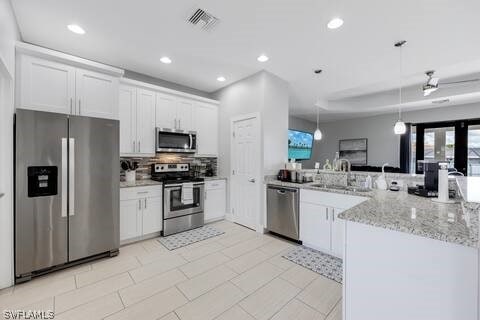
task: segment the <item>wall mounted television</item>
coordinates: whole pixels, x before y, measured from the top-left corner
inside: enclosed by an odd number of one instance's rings
[[[313,140],[313,134],[311,133],[297,130],[289,129],[288,132],[288,159],[302,160],[306,160],[310,159],[312,154]]]

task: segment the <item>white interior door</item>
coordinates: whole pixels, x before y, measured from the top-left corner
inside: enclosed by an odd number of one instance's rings
[[[260,218],[261,172],[262,163],[260,153],[260,147],[261,143],[260,134],[260,124],[258,116],[252,116],[232,121],[232,143],[231,154],[232,174],[231,179],[232,183],[231,192],[231,209],[234,221],[247,227],[254,229],[260,224]]]

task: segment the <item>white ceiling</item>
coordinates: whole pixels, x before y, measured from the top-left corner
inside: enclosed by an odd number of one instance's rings
[[[478,40],[480,0],[298,0],[196,0],[169,1],[165,0],[12,0],[23,40],[32,43],[156,77],[208,92],[212,92],[263,69],[276,74],[290,83],[290,113],[309,119],[315,112],[314,105],[317,100],[329,110],[321,109],[323,120],[340,119],[395,110],[399,98],[391,91],[399,82],[399,50],[393,46],[394,42],[404,39],[409,41],[404,49],[404,84],[420,84],[424,80],[423,71],[435,68],[439,77],[444,78],[480,72],[480,44]],[[205,9],[222,20],[209,34],[193,28],[184,21],[197,6]],[[341,16],[346,23],[339,30],[329,30],[325,26],[333,16]],[[67,31],[66,24],[80,24],[88,32],[82,36]],[[261,53],[267,54],[271,60],[262,64],[255,59]],[[166,54],[174,61],[169,65],[161,64],[158,59]],[[371,99],[371,94],[379,93],[388,99]],[[312,73],[317,67],[325,70],[320,76]],[[221,74],[228,80],[222,83],[215,80]],[[444,97],[440,90],[428,98]],[[418,104],[426,104],[420,94]],[[468,102],[480,100],[472,95]],[[334,109],[337,104],[343,104],[342,108]],[[473,90],[480,91],[480,85]]]

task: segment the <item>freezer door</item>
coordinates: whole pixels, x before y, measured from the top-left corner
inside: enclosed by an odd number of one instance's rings
[[[76,116],[71,116],[69,124],[69,245],[69,261],[74,261],[79,259],[119,248],[119,122],[115,120],[102,119]]]
[[[68,120],[67,116],[53,113],[17,109],[15,124],[15,165],[15,276],[19,276],[67,262],[68,255],[67,228],[68,223],[67,212],[67,148]]]

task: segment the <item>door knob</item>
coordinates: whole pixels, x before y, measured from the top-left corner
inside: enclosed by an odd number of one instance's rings
[[[250,178],[248,181],[252,183],[255,183],[256,179],[255,181],[255,178]]]

